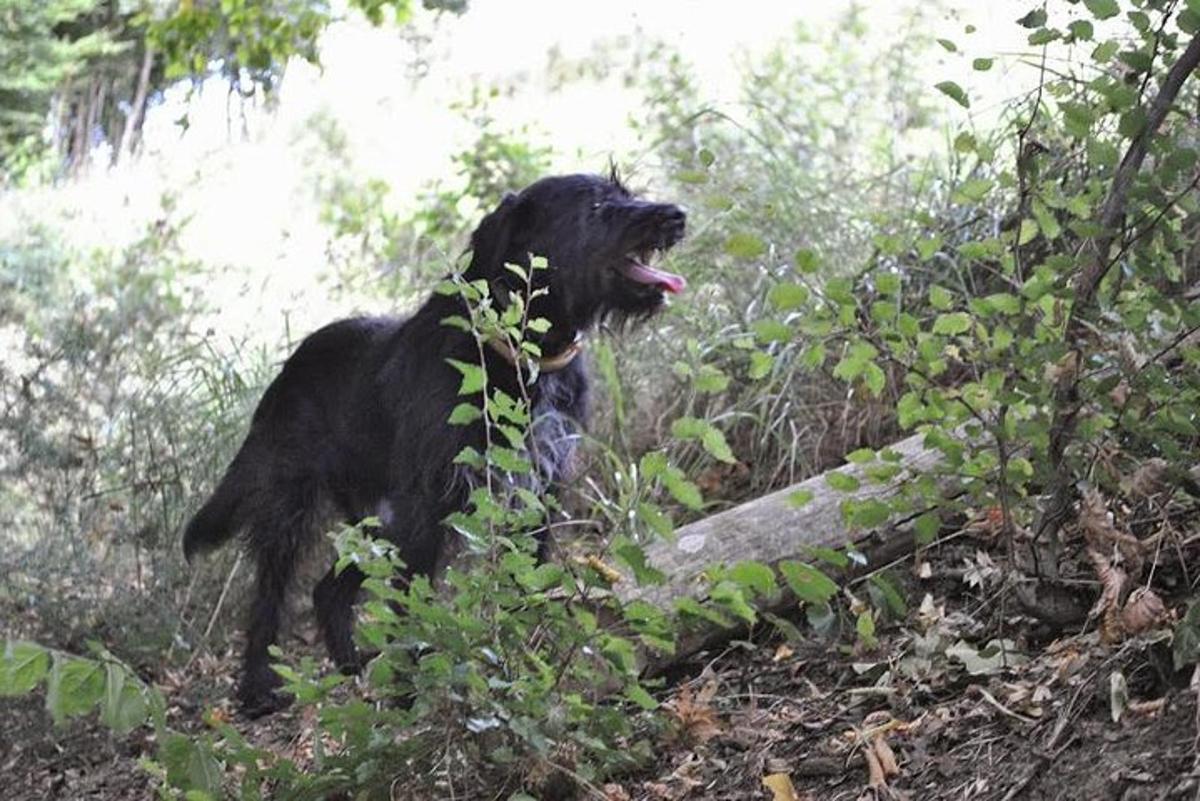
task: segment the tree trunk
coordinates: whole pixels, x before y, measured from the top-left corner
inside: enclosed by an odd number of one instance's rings
[[[150,77],[153,66],[155,54],[153,48],[147,45],[144,54],[142,63],[129,113],[124,126],[120,142],[113,155],[113,164],[117,163],[124,153],[132,156],[138,144],[143,123],[149,88]]]
[[[813,546],[839,547],[862,537],[862,533],[851,530],[843,520],[841,506],[848,498],[860,501],[874,498],[884,500],[897,494],[907,481],[934,468],[942,459],[941,451],[924,445],[924,435],[914,435],[889,447],[900,454],[899,466],[905,468],[887,483],[870,483],[864,466],[848,465],[836,470],[860,480],[860,489],[852,492],[836,491],[827,484],[826,473],[677,529],[674,542],[656,541],[646,548],[648,562],[668,577],[661,585],[638,587],[630,580],[618,582],[613,590],[623,602],[643,600],[664,609],[683,596],[702,597],[706,586],[699,576],[712,564],[730,564],[748,559],[770,565],[789,558],[805,558],[805,550]],[[811,494],[811,499],[800,507],[788,499],[799,491]]]
[[[1157,95],[1145,108],[1146,121],[1141,132],[1132,140],[1115,173],[1107,196],[1096,220],[1100,233],[1085,241],[1080,252],[1088,259],[1073,281],[1074,297],[1065,328],[1064,342],[1075,357],[1075,372],[1061,380],[1055,392],[1053,420],[1051,424],[1048,458],[1057,480],[1049,493],[1051,497],[1034,532],[1036,537],[1051,537],[1070,514],[1073,495],[1074,478],[1064,466],[1066,450],[1074,435],[1082,401],[1079,391],[1079,382],[1085,362],[1085,348],[1091,328],[1087,318],[1095,312],[1100,285],[1116,260],[1111,252],[1124,224],[1129,191],[1141,167],[1152,140],[1173,105],[1184,83],[1200,64],[1200,35],[1196,35],[1167,73]]]

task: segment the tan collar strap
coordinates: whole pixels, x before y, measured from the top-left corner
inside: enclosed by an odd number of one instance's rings
[[[553,356],[538,358],[536,363],[540,372],[555,372],[565,368],[583,351],[583,343],[582,336],[577,334],[575,340],[561,352]],[[511,364],[516,365],[518,356],[514,349],[508,341],[494,338],[487,341],[489,346]]]

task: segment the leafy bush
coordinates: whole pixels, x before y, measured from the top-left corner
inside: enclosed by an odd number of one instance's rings
[[[100,634],[148,656],[162,654],[177,631],[173,594],[184,582],[174,536],[198,489],[222,465],[265,366],[265,354],[223,353],[203,327],[203,307],[197,295],[197,268],[182,256],[168,207],[165,217],[125,250],[81,256],[56,247],[54,231],[33,229],[23,240],[0,245],[0,279],[5,289],[0,321],[5,339],[12,344],[0,362],[0,393],[5,411],[0,421],[0,472],[4,476],[0,523],[3,528],[5,592],[8,602],[38,606],[42,624],[64,644]]]

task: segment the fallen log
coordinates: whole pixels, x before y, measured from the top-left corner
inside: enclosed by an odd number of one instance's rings
[[[892,462],[902,469],[889,481],[875,484],[867,476],[868,465],[849,464],[835,470],[859,480],[859,488],[851,492],[834,490],[828,483],[829,472],[679,528],[673,541],[656,541],[646,548],[647,561],[667,577],[660,585],[639,586],[631,579],[618,582],[612,589],[622,602],[642,600],[663,608],[671,608],[675,600],[684,597],[703,598],[707,586],[701,574],[712,565],[751,560],[771,565],[786,559],[804,559],[808,548],[819,546],[838,547],[862,538],[867,532],[851,530],[843,520],[842,505],[848,498],[858,501],[893,498],[912,478],[936,467],[943,457],[941,450],[925,445],[925,435],[919,433],[886,448],[900,457]],[[799,507],[790,500],[799,491],[812,498]]]

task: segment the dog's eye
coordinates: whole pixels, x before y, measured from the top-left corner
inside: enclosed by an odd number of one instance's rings
[[[601,201],[596,201],[591,204],[591,210],[594,212],[598,211],[603,205]]]

